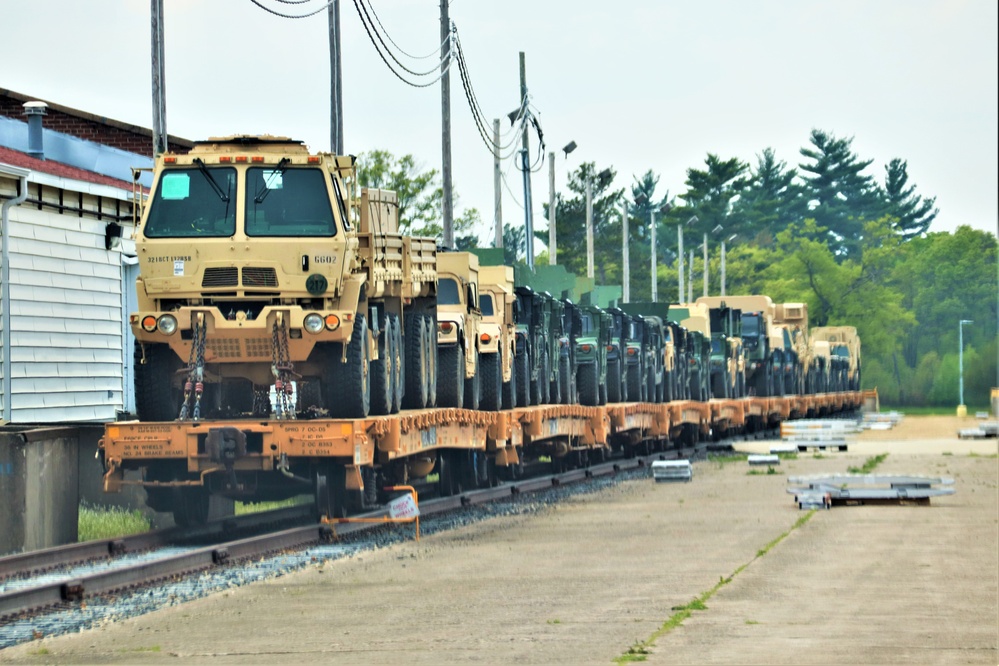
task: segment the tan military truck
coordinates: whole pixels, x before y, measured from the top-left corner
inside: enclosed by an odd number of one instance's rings
[[[809,392],[807,378],[808,371],[812,364],[811,351],[808,343],[809,337],[807,304],[799,302],[776,303],[774,319],[775,324],[785,326],[789,333],[793,358],[796,366],[793,372],[793,386],[788,389],[789,393],[800,394]]]
[[[741,310],[741,337],[744,353],[742,359],[745,381],[752,393],[758,396],[770,396],[777,395],[777,385],[780,380],[781,370],[778,359],[771,344],[772,332],[774,325],[775,305],[770,297],[763,295],[740,295],[734,296],[700,297],[695,302],[704,304],[711,308],[726,306]]]
[[[479,338],[479,354],[481,381],[480,409],[491,411],[516,407],[516,375],[513,364],[516,342],[516,321],[514,310],[517,299],[514,290],[514,269],[508,266],[481,266],[479,272],[479,306],[482,316]]]
[[[129,321],[136,338],[135,389],[139,420],[156,421],[251,415],[293,419],[300,410],[348,418],[398,411],[402,399],[426,407],[435,390],[436,240],[403,236],[399,231],[396,194],[378,190],[358,190],[353,157],[311,153],[300,141],[270,136],[230,136],[197,142],[188,154],[167,153],[156,158],[150,199],[143,208],[135,239],[140,273],[137,283],[138,308]]]
[[[437,258],[438,282],[437,290],[438,344],[438,378],[437,405],[441,407],[463,407],[469,409],[478,409],[480,397],[479,355],[481,316],[479,305],[479,257],[469,252],[441,252]]]
[[[824,393],[830,391],[832,375],[832,358],[830,345],[828,341],[810,338],[809,345],[811,352],[810,356],[811,366],[809,372],[810,393]]]
[[[842,366],[841,390],[860,391],[861,353],[861,343],[855,327],[851,326],[828,326],[812,328],[811,335],[815,340],[824,340],[830,342],[830,351],[838,366]]]

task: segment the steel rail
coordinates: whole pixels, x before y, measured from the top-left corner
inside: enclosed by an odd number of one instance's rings
[[[379,523],[347,523],[312,524],[202,547],[183,553],[70,579],[64,579],[0,594],[0,620],[6,620],[69,602],[78,602],[85,598],[148,585],[163,580],[237,562],[278,551],[300,547],[379,527]],[[652,461],[695,455],[699,448],[687,447],[595,464],[589,467],[503,483],[498,486],[425,501],[420,504],[421,516],[428,516],[523,494],[536,492],[592,478],[601,477],[650,466]],[[101,555],[107,555],[108,541],[78,545],[104,549]],[[385,508],[358,517],[375,518],[387,515]],[[217,523],[231,523],[232,518]]]
[[[0,581],[19,576],[40,573],[53,569],[111,557],[207,538],[235,531],[257,529],[273,524],[287,525],[290,521],[303,520],[313,513],[311,505],[302,505],[264,512],[228,517],[191,528],[172,527],[109,539],[94,540],[13,554],[0,558]]]

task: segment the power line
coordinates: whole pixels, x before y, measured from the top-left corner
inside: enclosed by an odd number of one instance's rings
[[[437,48],[436,50],[422,56],[415,56],[410,54],[399,46],[391,37],[388,33],[374,9],[374,7],[369,4],[369,8],[371,13],[378,25],[385,34],[385,36],[396,48],[402,54],[414,60],[423,60],[437,55],[447,42],[447,40],[443,41]],[[295,0],[301,2],[307,0]]]
[[[415,71],[407,67],[392,53],[381,34],[375,26],[374,21],[370,18],[365,0],[354,0],[355,5],[368,33],[370,39],[371,31],[367,29],[370,26],[378,40],[389,56],[400,68],[406,72],[415,76],[426,76],[431,75],[440,71],[441,66],[446,60],[443,58],[429,70],[420,72]],[[451,38],[449,33],[449,38],[442,43],[442,46],[448,42]],[[447,57],[449,61],[452,57],[449,53]],[[392,41],[390,37],[388,41]]]
[[[298,15],[285,14],[267,7],[257,0],[249,0],[254,4],[265,11],[279,17],[290,19],[299,19],[311,17],[325,10],[333,4],[333,0],[325,3],[318,9],[309,13]],[[278,0],[280,2],[282,1],[286,4],[301,4],[303,0]]]

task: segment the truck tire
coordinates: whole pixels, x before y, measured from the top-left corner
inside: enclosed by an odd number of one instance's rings
[[[403,406],[409,409],[422,409],[428,405],[428,360],[427,338],[425,328],[424,315],[412,313],[405,317],[405,332],[404,341],[405,347],[403,381],[404,379]]]
[[[596,363],[590,363],[579,366],[577,373],[577,384],[579,392],[579,401],[581,405],[590,406],[599,406],[601,397],[597,368]]]
[[[611,403],[617,403],[622,402],[624,393],[622,372],[620,358],[612,361],[608,359],[607,366],[607,401]]]
[[[335,418],[366,418],[370,412],[370,382],[366,316],[358,313],[355,318],[351,340],[346,347],[346,362],[342,363],[340,357],[336,353],[329,361],[324,397],[328,411]]]
[[[403,379],[404,355],[402,344],[401,326],[398,315],[390,314],[389,317],[392,348],[390,354],[392,361],[392,387],[391,391],[392,401],[390,413],[397,413],[401,410],[401,406],[404,389]]]
[[[437,403],[440,367],[438,349],[436,338],[437,334],[437,325],[435,315],[424,315],[423,320],[423,328],[426,341],[426,374],[425,378],[427,391],[426,396],[426,408],[435,407]]]
[[[377,342],[379,359],[370,361],[370,413],[376,415],[385,415],[391,413],[393,388],[392,383],[393,370],[392,363],[392,347],[390,324],[387,315],[380,315],[378,323],[379,332]]]
[[[440,366],[440,373],[438,386],[437,405],[441,407],[461,408],[464,402],[465,370],[464,352],[459,340],[457,345],[438,348],[438,358]]]
[[[510,381],[502,383],[502,409],[507,410],[517,407],[517,375],[515,359],[511,359],[511,372]]]
[[[501,353],[499,352],[480,355],[480,367],[482,392],[480,399],[480,408],[485,411],[497,411],[501,409],[502,393]]]
[[[463,406],[467,409],[478,410],[481,396],[481,390],[480,361],[477,348],[473,353],[475,360],[475,374],[470,378],[465,378]],[[462,367],[463,377],[465,371]]]
[[[516,379],[517,407],[525,407],[531,405],[531,390],[532,384],[530,380],[530,359],[526,349],[516,354],[514,362]]]
[[[575,404],[576,398],[570,371],[570,361],[568,357],[560,355],[559,360],[559,368],[558,372],[559,380],[559,404]]]
[[[632,402],[643,402],[648,401],[643,394],[643,380],[640,364],[627,365],[627,372],[628,400]]]
[[[137,418],[141,421],[173,421],[177,419],[183,394],[180,390],[173,387],[172,380],[175,373],[183,365],[181,360],[166,344],[147,344],[145,355],[146,363],[142,363],[143,354],[141,344],[136,340],[134,348],[134,383]]]
[[[664,402],[671,402],[677,399],[675,389],[675,370],[671,372],[664,370],[663,379],[663,398]]]
[[[539,404],[552,404],[553,402],[551,395],[551,366],[549,354],[546,347],[542,355],[542,363],[539,372],[538,384],[540,395]]]

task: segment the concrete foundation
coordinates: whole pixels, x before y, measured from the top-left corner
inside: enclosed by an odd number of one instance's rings
[[[54,427],[20,431],[5,428],[0,435],[0,554],[50,547],[76,541],[78,532],[78,431],[74,428]]]

